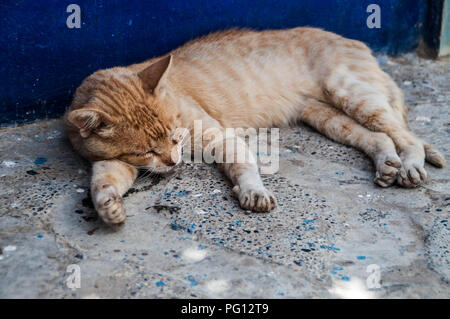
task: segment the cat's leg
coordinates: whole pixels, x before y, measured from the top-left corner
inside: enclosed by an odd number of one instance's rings
[[[91,195],[94,206],[98,213],[105,223],[112,225],[123,223],[126,216],[122,203],[122,196],[132,185],[137,175],[137,170],[133,167],[119,160],[106,160],[106,161],[93,162],[91,186]]]
[[[276,200],[273,194],[265,188],[262,181],[259,173],[256,159],[249,148],[247,144],[243,139],[232,134],[226,134],[224,128],[212,127],[205,130],[203,134],[203,149],[209,153],[214,154],[215,161],[227,177],[230,179],[234,186],[233,191],[238,198],[241,208],[258,212],[266,212],[272,210],[276,205]],[[226,143],[232,141],[232,143]]]
[[[376,173],[374,182],[383,187],[387,187],[394,183],[399,169],[401,166],[401,162],[396,152],[395,146],[391,138],[384,133],[371,131],[361,125],[341,111],[328,104],[310,98],[301,109],[300,114],[300,119],[304,122],[313,127],[329,138],[340,143],[352,146],[362,151],[372,159],[376,168]]]
[[[378,82],[385,81],[385,78],[381,76],[379,81],[374,75],[373,82],[367,81],[361,81],[357,76],[353,76],[351,72],[340,72],[338,71],[330,75],[324,82],[324,93],[328,97],[335,107],[339,108],[362,125],[372,131],[383,132],[387,134],[393,141],[395,145],[402,162],[402,167],[400,168],[397,180],[398,184],[404,187],[411,187],[419,185],[426,180],[427,174],[424,168],[425,154],[425,144],[407,128],[406,122],[390,104],[387,94],[382,93],[382,85]]]
[[[406,116],[407,108],[404,103],[403,95],[400,89],[392,79],[387,76],[386,82],[386,86],[388,90],[389,103],[397,114],[397,116],[400,120],[400,121],[404,122],[407,129],[406,120]],[[445,157],[433,146],[423,140],[424,149],[425,153],[425,160],[431,164],[439,168],[445,167],[446,163]]]
[[[241,208],[258,212],[267,212],[275,208],[277,203],[273,193],[267,190],[263,184],[256,165],[239,163],[229,164],[231,163],[222,163],[220,165],[225,174],[232,182],[234,186],[233,191],[238,198]]]

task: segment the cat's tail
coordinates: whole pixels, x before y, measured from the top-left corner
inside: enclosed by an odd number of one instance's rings
[[[441,168],[445,167],[446,163],[445,157],[438,151],[438,149],[431,145],[426,143],[424,143],[425,157],[426,161],[435,166],[439,168]]]

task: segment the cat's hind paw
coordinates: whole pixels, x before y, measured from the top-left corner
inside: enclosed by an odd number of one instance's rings
[[[403,165],[403,167],[400,171],[397,179],[397,183],[401,186],[405,188],[410,188],[418,186],[426,182],[427,178],[427,173],[424,168],[422,163],[418,162],[408,162]]]
[[[249,210],[257,212],[266,212],[270,211],[275,208],[277,203],[275,198],[273,194],[269,191],[263,187],[252,188],[250,187],[246,188],[242,188],[238,185],[233,187],[233,191],[238,198],[242,209]]]
[[[385,153],[377,154],[376,165],[376,171],[374,181],[376,184],[382,187],[387,187],[392,185],[396,181],[398,173],[402,166],[402,162],[398,156],[395,152],[389,152]]]
[[[99,187],[96,192],[93,198],[95,207],[99,215],[106,224],[113,225],[121,225],[125,221],[126,215],[125,210],[122,204],[122,198],[118,193],[113,185],[109,184],[104,184]]]

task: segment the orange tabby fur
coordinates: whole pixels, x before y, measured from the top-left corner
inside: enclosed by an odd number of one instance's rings
[[[382,71],[366,45],[319,29],[301,27],[292,29],[267,31],[233,30],[218,32],[192,41],[162,57],[129,66],[97,71],[86,79],[77,90],[72,104],[66,116],[68,134],[75,148],[94,164],[91,189],[95,207],[106,222],[112,224],[124,222],[125,214],[120,199],[133,182],[137,174],[136,168],[144,167],[157,172],[168,171],[181,160],[179,154],[180,138],[173,134],[176,128],[189,128],[192,132],[194,120],[201,120],[205,134],[231,127],[280,127],[303,121],[331,139],[360,149],[373,159],[376,169],[375,183],[384,187],[397,183],[405,188],[418,185],[426,179],[424,159],[441,168],[445,165],[445,159],[435,148],[423,142],[408,129],[405,119],[406,110],[401,91],[390,77]],[[275,198],[262,184],[256,163],[220,164],[232,183],[242,208],[257,211],[269,211],[276,206]],[[206,136],[203,148],[209,145]]]

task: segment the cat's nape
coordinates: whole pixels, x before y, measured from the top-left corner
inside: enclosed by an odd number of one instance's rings
[[[426,181],[425,160],[438,167],[445,166],[445,159],[437,149],[415,136],[408,128],[405,120],[406,110],[401,91],[392,79],[380,69],[375,58],[363,43],[314,28],[294,28],[296,29],[267,31],[233,30],[219,32],[194,40],[162,57],[129,66],[101,70],[86,78],[77,90],[72,104],[65,117],[69,137],[75,148],[85,157],[93,162],[92,197],[96,208],[103,220],[110,224],[122,223],[126,216],[120,199],[136,178],[137,167],[157,172],[165,172],[174,167],[181,159],[181,142],[175,131],[179,128],[188,128],[192,134],[194,120],[201,120],[204,131],[203,148],[213,147],[209,134],[220,133],[227,128],[265,128],[286,126],[301,120],[335,141],[358,148],[373,160],[376,170],[374,182],[383,187],[397,184],[403,187],[414,187]],[[264,187],[255,162],[234,162],[218,164],[234,185],[234,191],[242,208],[255,211],[270,211],[276,206],[276,198]]]

